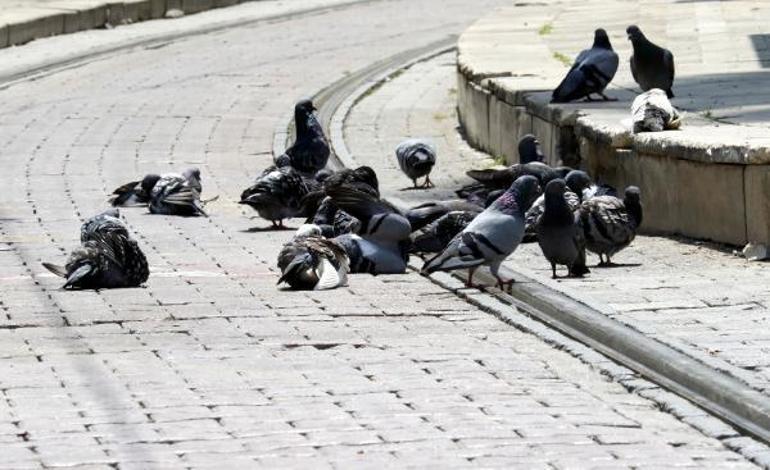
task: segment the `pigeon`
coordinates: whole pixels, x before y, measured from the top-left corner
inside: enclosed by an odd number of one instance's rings
[[[149,202],[150,213],[157,214],[188,216],[207,215],[203,208],[205,204],[200,198],[202,188],[199,169],[195,168],[188,168],[182,174],[170,173],[161,175],[151,191],[151,198]]]
[[[65,265],[61,266],[43,262],[45,268],[56,275],[66,279],[63,288],[93,289],[105,288],[138,287],[149,278],[149,269],[147,259],[135,240],[130,238],[128,229],[121,219],[117,209],[110,209],[87,220],[81,227],[81,245],[72,251]]]
[[[630,59],[630,65],[633,78],[644,92],[655,88],[663,89],[669,99],[674,97],[672,89],[675,73],[674,58],[672,52],[656,45],[649,41],[637,26],[632,25],[627,28],[628,37],[633,47],[633,53]]]
[[[434,186],[430,179],[430,173],[436,162],[436,157],[437,151],[435,145],[427,139],[409,139],[400,143],[397,147],[395,151],[398,163],[405,175],[413,181],[414,188],[418,188],[417,181],[418,178],[425,177],[422,188],[430,188]]]
[[[148,174],[142,180],[129,182],[115,189],[108,200],[112,206],[120,206],[143,205],[149,203],[153,189],[155,185],[161,177],[157,174]]]
[[[587,173],[581,170],[573,170],[564,178],[568,188],[577,195],[581,203],[586,200],[592,197],[606,195],[617,196],[617,191],[613,186],[606,184],[596,185]]]
[[[537,229],[540,222],[545,211],[545,194],[542,195],[536,199],[525,215],[525,231],[524,242],[528,243],[536,241],[537,237]],[[573,190],[566,190],[564,193],[564,198],[571,210],[576,211],[579,207],[581,203],[580,197]]]
[[[288,161],[293,168],[305,176],[312,176],[326,167],[330,154],[330,149],[322,128],[313,111],[317,110],[310,99],[304,99],[296,103],[294,113],[296,136],[294,144],[286,150],[284,154],[277,158],[276,163],[280,160]]]
[[[637,96],[632,103],[632,113],[633,133],[652,132],[659,132],[665,130],[678,129],[681,125],[681,119],[679,113],[671,104],[664,91],[657,88],[653,88]]]
[[[466,268],[470,270],[466,286],[473,287],[473,273],[481,265],[488,265],[492,274],[497,280],[497,285],[502,289],[507,285],[511,285],[513,280],[505,281],[499,276],[498,272],[503,260],[516,250],[524,235],[524,214],[531,204],[541,193],[537,178],[526,174],[513,182],[509,189],[490,206],[474,218],[460,233],[455,236],[444,250],[426,262],[421,271],[427,274],[437,271],[448,271]]]
[[[625,190],[623,199],[611,196],[597,196],[583,202],[579,210],[579,214],[588,250],[599,255],[600,259],[600,266],[612,265],[611,256],[625,248],[632,242],[638,229],[642,222],[643,214],[639,187],[630,186]]]
[[[357,233],[344,235],[334,238],[346,248],[351,260],[351,268],[353,272],[369,272],[373,274],[402,273],[406,270],[407,255],[411,228],[410,221],[388,203],[375,197],[369,193],[349,186],[338,186],[328,190],[329,196],[339,208],[359,220],[361,225]]]
[[[308,222],[320,228],[323,236],[330,238],[349,233],[357,233],[361,226],[361,222],[357,219],[339,208],[330,197],[326,196]]]
[[[595,30],[592,48],[581,51],[566,76],[552,94],[552,103],[564,103],[585,98],[590,101],[592,94],[597,94],[607,101],[612,100],[604,94],[604,90],[614,77],[618,69],[619,61],[617,53],[613,50],[606,31],[600,28]]]
[[[533,134],[526,134],[519,140],[518,145],[519,163],[524,164],[535,162],[545,162],[545,157],[542,152],[539,140]]]
[[[567,265],[570,277],[580,277],[589,271],[585,264],[585,241],[580,223],[580,218],[578,213],[572,209],[565,198],[566,184],[563,179],[556,179],[548,183],[545,190],[545,209],[536,228],[537,239],[543,253],[551,265],[553,278],[556,278],[556,265]]]
[[[269,168],[256,179],[255,183],[243,191],[239,203],[251,206],[263,218],[272,222],[273,228],[283,228],[283,219],[296,217],[304,214],[303,198],[310,192],[314,182],[304,177],[291,166],[279,167],[274,166]]]
[[[315,214],[320,208],[320,206],[327,196],[327,189],[344,185],[349,186],[368,193],[377,198],[380,196],[378,179],[374,170],[368,166],[361,166],[354,169],[345,169],[327,174],[322,176],[320,184],[304,197],[302,203],[309,214]],[[318,174],[314,180],[318,181]],[[308,221],[313,218],[311,216]]]
[[[559,177],[559,173],[553,168],[541,162],[532,162],[521,164],[515,164],[506,168],[498,169],[476,170],[471,170],[465,173],[484,186],[491,189],[508,189],[514,181],[521,176],[526,175],[530,175],[537,178],[541,186],[544,186],[551,180]]]
[[[282,274],[277,284],[286,283],[294,290],[326,290],[347,285],[347,275],[350,269],[347,253],[339,244],[320,235],[320,228],[316,227],[308,233],[304,225],[301,234],[285,244],[278,255],[278,266]]]
[[[419,230],[429,224],[446,214],[453,211],[458,211],[471,212],[477,214],[483,211],[484,207],[477,204],[458,199],[456,200],[451,200],[431,202],[424,203],[411,208],[405,212],[405,216],[409,221],[413,231]]]
[[[452,239],[465,228],[477,216],[479,212],[471,211],[452,211],[443,215],[420,230],[412,233],[411,240],[411,245],[410,250],[414,253],[436,253],[444,250]]]

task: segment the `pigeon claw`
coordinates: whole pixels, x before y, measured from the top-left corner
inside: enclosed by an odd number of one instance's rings
[[[422,186],[424,188],[434,188],[435,186],[428,176],[426,176],[425,180]]]

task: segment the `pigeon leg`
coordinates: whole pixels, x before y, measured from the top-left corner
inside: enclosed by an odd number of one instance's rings
[[[477,268],[478,267],[470,267],[468,271],[468,278],[466,283],[466,287],[471,288],[475,287],[472,282],[473,276]]]
[[[429,175],[426,175],[424,185],[423,183],[423,188],[431,188],[435,187],[435,186],[430,179]]]
[[[418,183],[417,185],[417,180],[415,179],[413,179],[413,188],[415,189],[419,188]]]
[[[512,290],[512,286],[515,281],[515,279],[510,279],[506,281],[503,280],[500,276],[496,274],[495,276],[497,280],[497,286],[501,291],[510,293]]]
[[[588,102],[592,102],[597,101],[593,99],[590,95],[591,94],[587,95],[586,94],[585,101]]]
[[[611,98],[605,95],[604,92],[598,92],[598,93],[602,98],[605,101],[618,101],[618,99],[616,98]]]
[[[556,265],[555,263],[551,263],[552,271],[552,279],[556,279],[557,278],[556,269]]]

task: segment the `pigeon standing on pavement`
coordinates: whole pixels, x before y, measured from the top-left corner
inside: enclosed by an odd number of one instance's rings
[[[656,88],[664,90],[668,98],[674,98],[672,88],[675,75],[674,57],[670,51],[649,41],[637,26],[632,25],[627,28],[628,37],[633,47],[633,54],[630,59],[630,65],[633,78],[639,85],[642,90],[646,91]]]
[[[320,235],[320,229],[316,227],[309,235],[301,234],[285,244],[278,256],[278,265],[282,274],[277,284],[285,282],[294,290],[326,290],[347,285],[347,275],[349,271],[349,260],[344,248],[337,243]]]
[[[64,288],[98,289],[103,288],[137,287],[149,278],[149,269],[147,260],[135,240],[131,239],[126,226],[121,219],[117,209],[110,209],[86,221],[81,228],[81,246],[73,250],[64,266],[55,265],[50,263],[43,263],[44,267],[56,275],[66,279]]]
[[[517,179],[503,195],[470,222],[449,244],[443,251],[426,262],[422,269],[424,273],[462,269],[469,269],[467,284],[469,287],[473,286],[472,280],[474,271],[481,265],[488,265],[492,274],[497,280],[497,284],[502,290],[514,280],[503,281],[498,272],[503,261],[518,247],[524,235],[524,220],[525,212],[540,193],[540,187],[536,178],[528,174]]]
[[[611,196],[597,196],[583,202],[579,210],[579,214],[588,250],[599,255],[600,259],[600,266],[612,265],[611,256],[625,248],[632,242],[638,229],[642,222],[643,214],[639,187],[630,186],[624,191],[624,200]]]
[[[574,211],[567,202],[564,195],[567,187],[565,181],[561,179],[556,179],[548,183],[545,190],[545,209],[536,228],[538,242],[544,255],[551,265],[553,278],[557,278],[556,271],[556,265],[567,265],[570,277],[580,277],[589,271],[585,262],[585,241],[578,213]]]
[[[538,139],[533,134],[525,134],[518,142],[519,163],[524,164],[535,162],[545,162],[545,157],[541,149],[541,145]]]
[[[256,210],[260,217],[272,222],[273,228],[283,228],[283,219],[295,217],[303,214],[303,199],[311,190],[311,181],[305,178],[291,166],[281,167],[270,167],[256,179],[255,183],[243,191],[239,203],[249,206]]]
[[[202,188],[199,168],[188,168],[181,174],[171,173],[162,175],[153,187],[149,204],[150,213],[157,214],[188,216],[207,215],[203,208],[205,204],[201,201],[200,196]]]
[[[574,192],[578,197],[580,202],[584,201],[592,197],[606,195],[617,196],[617,192],[615,188],[610,185],[606,184],[597,185],[586,172],[579,170],[572,170],[565,178],[565,182],[570,191]]]
[[[294,116],[296,132],[296,136],[294,144],[286,150],[284,154],[277,158],[275,162],[288,161],[293,168],[305,176],[312,176],[323,169],[327,164],[330,154],[330,149],[322,128],[313,111],[317,110],[310,99],[302,99],[295,106]]]
[[[159,174],[147,174],[142,180],[129,182],[115,189],[109,198],[110,204],[114,206],[124,206],[141,205],[149,203],[153,189],[155,185],[161,177]]]
[[[414,188],[418,188],[417,179],[425,176],[425,178],[422,188],[430,188],[434,186],[430,179],[430,173],[436,162],[436,157],[437,151],[435,145],[427,139],[407,139],[399,144],[395,151],[398,163],[405,175],[413,181]]]
[[[614,77],[618,69],[619,59],[612,47],[606,32],[603,28],[595,30],[593,46],[589,49],[584,50],[579,54],[571,68],[561,83],[552,93],[552,103],[564,103],[584,98],[591,100],[591,94],[597,94],[607,101],[611,100],[603,92]]]

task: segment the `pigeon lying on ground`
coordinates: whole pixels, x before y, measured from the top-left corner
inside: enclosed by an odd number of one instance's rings
[[[462,211],[475,213],[477,214],[483,211],[484,207],[478,205],[473,203],[458,199],[459,200],[451,200],[430,202],[422,203],[407,210],[405,216],[409,221],[413,231],[419,230],[448,213],[454,211]]]
[[[328,238],[332,238],[343,234],[356,233],[360,230],[361,224],[359,220],[342,210],[341,211],[331,198],[327,196],[323,200],[313,216],[309,218],[308,223],[318,226],[324,236]]]
[[[467,268],[469,272],[467,286],[473,286],[472,278],[475,270],[482,265],[489,266],[501,289],[511,284],[513,280],[504,281],[498,274],[501,263],[519,246],[524,234],[524,214],[531,204],[541,194],[537,178],[527,175],[517,179],[506,192],[497,199],[494,203],[473,219],[449,244],[443,251],[426,262],[422,269],[425,274],[437,271],[448,271]]]
[[[639,188],[630,185],[625,191],[623,200],[610,196],[597,196],[583,202],[579,210],[579,214],[588,250],[599,255],[600,259],[600,266],[612,265],[611,256],[625,248],[632,242],[642,221],[643,215]]]
[[[445,214],[421,229],[414,232],[411,236],[411,252],[416,253],[436,253],[444,250],[454,237],[464,229],[480,212],[470,211],[452,211]]]
[[[283,227],[283,219],[300,216],[304,213],[302,200],[310,192],[313,185],[318,183],[313,180],[302,177],[293,167],[288,166],[279,168],[275,167],[270,167],[257,178],[254,184],[243,191],[239,203],[251,206],[263,218],[272,222],[274,228]]]
[[[157,174],[148,174],[142,180],[129,182],[115,189],[109,198],[109,202],[114,206],[120,206],[143,205],[149,203],[153,189],[155,185],[161,177]]]
[[[633,78],[644,92],[655,88],[663,89],[669,99],[674,97],[672,89],[675,73],[674,58],[672,53],[667,49],[660,47],[649,41],[637,26],[632,25],[627,28],[628,37],[633,47],[633,54],[630,59],[630,65]]]
[[[578,214],[572,209],[565,199],[566,183],[561,179],[556,179],[548,183],[545,190],[545,208],[536,229],[538,243],[544,255],[551,265],[553,278],[556,278],[556,265],[567,265],[570,277],[580,277],[589,271],[585,263],[585,241]]]
[[[81,228],[81,246],[73,250],[64,267],[48,263],[42,265],[51,272],[66,279],[63,288],[78,288],[87,289],[133,287],[139,286],[149,278],[148,264],[145,256],[135,241],[130,238],[127,227],[119,217],[118,209],[110,209],[86,221]]]
[[[526,134],[520,138],[518,145],[519,163],[524,164],[534,162],[545,162],[545,157],[541,149],[541,145],[538,139],[533,134]]]
[[[196,168],[188,168],[181,174],[170,173],[162,175],[152,189],[149,207],[151,213],[156,214],[188,216],[207,215],[203,208],[205,204],[199,197],[202,189],[200,171]]]
[[[543,186],[553,179],[566,175],[566,171],[562,176],[562,170],[558,170],[540,162],[531,162],[529,163],[512,165],[506,168],[479,170],[471,170],[465,173],[470,177],[485,187],[491,189],[508,189],[514,181],[520,177],[526,175],[534,176],[538,181],[541,186]]]
[[[348,186],[340,186],[327,189],[329,196],[340,209],[360,221],[361,225],[357,234],[342,235],[334,239],[346,249],[350,259],[352,272],[367,272],[373,274],[392,274],[405,272],[411,226],[408,220],[391,205],[367,192]]]
[[[317,110],[310,99],[303,99],[296,104],[294,114],[296,136],[294,144],[285,151],[284,155],[278,157],[275,162],[286,161],[287,156],[291,167],[306,176],[313,176],[326,166],[330,153],[330,149],[322,128],[313,112]]]
[[[400,143],[395,150],[396,155],[399,166],[406,176],[412,180],[415,188],[418,188],[417,181],[418,178],[425,177],[422,188],[430,188],[434,186],[430,179],[430,173],[436,162],[436,157],[437,151],[435,145],[427,139],[409,139]]]
[[[637,96],[633,101],[631,110],[632,114],[633,130],[634,133],[650,132],[658,132],[666,130],[678,129],[681,125],[681,119],[679,113],[671,104],[663,90],[654,88]]]
[[[564,79],[553,92],[551,102],[558,103],[573,101],[583,98],[591,100],[591,94],[597,94],[605,100],[610,100],[603,92],[614,77],[617,71],[619,62],[618,55],[613,50],[605,29],[595,30],[593,46],[589,49],[583,50],[578,56]]]
[[[347,276],[350,269],[347,253],[339,244],[320,235],[320,228],[315,227],[305,230],[308,226],[303,226],[300,233],[284,245],[278,256],[278,266],[282,274],[277,284],[285,282],[294,290],[326,290],[347,285]]]

